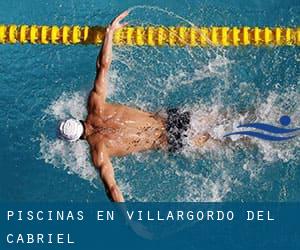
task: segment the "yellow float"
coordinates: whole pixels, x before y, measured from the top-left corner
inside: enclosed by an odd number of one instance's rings
[[[152,26],[144,27],[140,26],[132,27],[128,26],[115,32],[114,37],[114,44],[118,45],[139,46],[182,46],[199,47],[208,46],[246,46],[250,45],[257,46],[300,46],[300,27],[203,27],[186,27],[182,26],[176,27]],[[33,44],[62,44],[67,45],[86,44],[102,44],[105,33],[105,27],[95,26],[91,27],[87,26],[48,26],[26,25],[0,25],[0,44],[15,44],[17,43],[24,44],[28,43]]]

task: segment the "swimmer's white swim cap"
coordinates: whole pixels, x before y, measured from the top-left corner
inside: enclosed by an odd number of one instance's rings
[[[59,137],[65,140],[72,142],[76,141],[80,138],[84,131],[84,129],[83,125],[79,120],[71,118],[60,122],[59,127]]]

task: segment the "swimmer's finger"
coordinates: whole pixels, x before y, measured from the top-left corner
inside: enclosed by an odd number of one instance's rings
[[[123,28],[129,24],[129,22],[125,22],[121,24],[120,23],[120,28]]]
[[[127,10],[125,11],[119,15],[120,20],[124,19],[127,15],[128,17],[129,11],[130,10]]]
[[[127,10],[123,12],[121,14],[115,18],[114,23],[115,21],[119,22],[125,18],[127,15],[128,17],[129,11]]]

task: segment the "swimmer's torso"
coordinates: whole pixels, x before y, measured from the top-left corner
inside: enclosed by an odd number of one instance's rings
[[[153,114],[122,105],[105,103],[101,105],[93,100],[92,96],[90,96],[89,105],[88,109],[89,113],[87,117],[86,122],[91,128],[92,126],[91,133],[86,137],[92,149],[97,143],[104,143],[110,156],[121,156],[136,152],[152,149],[164,147],[166,146],[166,138],[165,123],[163,119]]]

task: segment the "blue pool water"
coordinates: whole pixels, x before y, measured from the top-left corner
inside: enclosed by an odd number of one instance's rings
[[[0,135],[1,142],[0,159],[1,168],[0,183],[0,201],[101,201],[107,199],[97,175],[90,162],[86,143],[80,142],[69,145],[55,138],[56,121],[71,115],[83,119],[86,113],[85,101],[94,79],[95,61],[99,48],[95,46],[80,46],[0,45],[0,122],[1,126]],[[300,127],[300,74],[299,70],[300,52],[299,47],[263,48],[178,48],[116,47],[110,77],[110,91],[109,100],[138,107],[151,111],[160,111],[172,106],[179,106],[192,111],[194,117],[210,117],[210,123],[193,122],[193,131],[209,130],[214,137],[220,138],[240,123],[254,121],[266,122],[276,125],[282,114],[291,116],[294,127]],[[113,160],[117,180],[127,200],[138,201],[300,201],[300,136],[288,142],[274,143],[252,139],[249,144],[238,143],[228,145],[210,144],[199,151],[189,147],[180,155],[170,155],[160,152],[148,152]],[[105,25],[117,14],[127,8],[133,8],[128,20],[133,25],[176,25],[281,26],[299,26],[300,16],[300,1],[250,0],[224,1],[220,0],[164,1],[107,1],[91,0],[81,1],[69,0],[43,1],[33,0],[23,1],[11,0],[0,2],[0,23],[33,24],[54,24]]]

